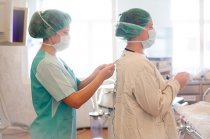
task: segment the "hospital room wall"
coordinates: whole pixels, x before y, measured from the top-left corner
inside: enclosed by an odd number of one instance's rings
[[[6,115],[8,115],[8,117],[10,124],[13,123],[23,123],[27,125],[29,125],[35,115],[35,113],[33,109],[30,90],[30,82],[28,77],[27,60],[27,51],[26,47],[20,46],[0,46],[0,80],[0,94],[1,100],[0,105],[4,105],[6,108]],[[4,120],[5,118],[7,119],[4,114],[0,113],[0,118]]]
[[[9,118],[11,121],[9,122],[18,122],[28,124],[31,122],[31,118],[34,118],[35,113],[34,113],[32,105],[30,86],[30,82],[28,74],[28,63],[27,48],[26,46],[22,46],[8,45],[4,44],[6,45],[0,45],[0,80],[0,94],[4,101],[4,103],[8,109],[8,114]],[[27,6],[27,0],[14,0],[13,6],[18,7],[22,7],[26,8]],[[4,119],[3,115],[0,114],[0,119]],[[21,116],[25,115],[25,117]]]
[[[28,0],[13,0],[15,7],[27,7]]]
[[[11,1],[13,2],[13,6],[16,7],[27,7],[28,1],[30,0],[0,0],[0,2]]]

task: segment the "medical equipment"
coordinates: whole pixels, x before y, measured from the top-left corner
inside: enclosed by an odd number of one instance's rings
[[[209,88],[204,92],[203,97],[203,101],[210,102],[210,88]]]
[[[182,119],[179,119],[183,122],[180,122],[179,129],[178,127],[179,133],[180,138],[185,138],[185,134],[191,135],[190,136],[194,139],[204,139],[199,132],[196,131],[189,123]]]
[[[103,139],[102,134],[103,125],[102,120],[102,114],[96,111],[91,112],[89,113],[90,117],[90,125],[92,137],[92,139]]]
[[[90,120],[90,124],[92,139],[102,139],[102,130],[103,126],[102,117],[104,113],[101,109],[99,109],[97,102],[96,104],[97,100],[96,102],[95,98],[91,97],[92,106],[93,110],[92,112],[89,112]]]
[[[210,93],[210,88],[208,88],[203,94],[202,101],[189,105],[181,105],[180,102],[175,102],[173,105],[173,107],[175,111],[175,116],[179,133],[180,139],[210,139],[210,101],[209,97]],[[184,102],[186,102],[182,100],[182,104]]]
[[[108,138],[111,139],[112,139],[111,134],[112,136],[112,120],[111,116],[112,116],[113,107],[114,103],[113,104],[114,98],[114,94],[113,89],[114,91],[114,86],[115,80],[111,79],[109,79],[105,81],[105,83],[99,87],[95,94],[91,99],[93,111],[89,113],[90,119],[90,124],[92,136],[92,138],[96,138],[101,139],[102,137],[101,135],[103,126],[104,127],[108,127]]]
[[[198,80],[210,80],[210,69],[204,69],[196,73],[192,74],[193,79]]]
[[[183,117],[185,116],[181,116],[178,112],[175,112],[176,121],[177,125],[178,132],[179,134],[179,138],[182,139],[189,138],[186,136],[189,136],[193,138],[194,139],[204,139],[199,132],[195,130],[191,124]]]
[[[17,6],[13,0],[8,0],[4,1],[0,0],[0,40],[0,44],[7,45],[12,45],[17,46],[26,45],[27,24],[28,8],[22,7],[17,7]]]
[[[200,101],[200,102],[193,104],[185,106],[181,106],[176,109],[175,115],[179,133],[180,137],[180,139],[185,139],[190,137],[190,139],[209,139],[210,137],[210,103],[208,102]]]
[[[110,109],[108,108],[111,108],[112,110],[113,106],[113,97],[114,93],[113,92],[114,84],[109,84],[111,85],[104,85],[100,87],[97,93],[98,97],[97,95],[98,101],[97,99],[97,104],[102,107]]]
[[[179,97],[183,97],[185,102],[188,102],[190,104],[196,103],[203,100],[204,99],[203,96],[205,92],[210,86],[210,80],[207,80],[203,79],[201,80],[190,80],[187,84],[178,94]],[[206,93],[206,94],[205,98],[206,100],[209,95],[209,93]],[[210,98],[208,98],[209,100],[210,103]]]

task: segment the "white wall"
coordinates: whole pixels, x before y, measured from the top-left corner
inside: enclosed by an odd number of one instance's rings
[[[6,118],[11,126],[16,123],[24,124],[29,126],[29,125],[35,117],[35,113],[32,105],[32,101],[30,87],[27,67],[27,48],[23,46],[0,46],[0,80],[0,95],[1,97],[0,102],[0,106],[2,106],[1,105],[5,106],[5,111],[2,113],[0,113],[0,117],[3,121],[4,122]],[[7,119],[5,116],[6,114],[8,117]],[[1,107],[0,107],[0,111],[2,111]]]
[[[11,41],[11,37],[12,33],[11,35],[12,18],[11,13],[12,15],[12,10],[13,4],[11,0],[5,1],[1,0],[0,3],[0,13],[1,11],[0,18],[0,23],[1,21],[0,25],[1,31],[2,32],[4,33],[0,34],[0,42],[4,42],[5,40],[10,41]]]
[[[9,124],[9,126],[14,126],[14,124],[23,124],[29,126],[32,121],[35,117],[35,112],[33,108],[31,96],[30,83],[28,69],[28,64],[27,47],[23,46],[12,46],[1,44],[0,47],[0,82],[0,97],[1,95],[0,104],[0,119],[2,119],[3,123],[3,127]],[[13,3],[9,6],[16,7],[27,7],[27,1],[29,0],[7,0]],[[4,111],[2,110],[2,106],[4,106]],[[0,2],[4,1],[5,0],[0,0]],[[6,10],[4,13],[7,14]]]
[[[154,25],[157,26],[165,26],[163,27],[171,26],[170,11],[170,0],[117,0],[117,12],[118,14],[123,12],[131,8],[140,8],[144,9],[150,13],[153,19]]]
[[[13,0],[14,6],[15,7],[27,7],[28,0]]]

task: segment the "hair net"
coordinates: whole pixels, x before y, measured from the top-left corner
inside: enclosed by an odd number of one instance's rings
[[[142,9],[137,8],[133,8],[120,14],[120,18],[116,28],[116,35],[117,37],[121,37],[126,40],[129,40],[134,37],[138,35],[146,26],[151,19],[151,18],[150,14],[146,11]]]
[[[63,12],[58,10],[47,10],[43,12],[38,12],[38,11],[34,13],[32,17],[29,25],[29,29],[28,30],[31,37],[36,38],[47,38],[53,35],[58,31],[61,29],[66,27],[69,26],[70,22],[71,22],[71,18],[69,14]]]

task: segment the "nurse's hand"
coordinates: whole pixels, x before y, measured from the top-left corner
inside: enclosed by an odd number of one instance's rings
[[[99,71],[106,67],[107,64],[103,64],[99,66],[94,70],[93,74],[96,75],[100,72]]]
[[[112,63],[113,64],[109,64],[105,65],[105,67],[99,71],[99,76],[101,76],[104,80],[107,79],[113,75],[115,69],[115,65]]]
[[[99,72],[101,70],[106,67],[107,64],[103,64],[99,66],[98,66],[90,76],[91,80],[95,78]]]
[[[173,78],[178,81],[180,85],[180,90],[183,89],[183,88],[187,83],[189,79],[189,73],[185,72],[179,72],[181,73],[177,73],[175,77]]]

